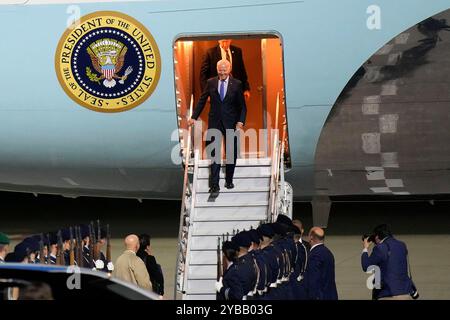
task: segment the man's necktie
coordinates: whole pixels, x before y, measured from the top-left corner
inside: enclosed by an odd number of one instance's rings
[[[228,60],[231,64],[231,59],[229,53],[228,49],[227,51],[226,49],[226,60]]]
[[[225,80],[221,80],[220,89],[220,97],[221,101],[223,101],[225,96]]]

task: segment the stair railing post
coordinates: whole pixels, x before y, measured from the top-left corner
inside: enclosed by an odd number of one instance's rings
[[[190,252],[191,239],[192,235],[190,231],[190,226],[191,222],[195,219],[195,212],[196,208],[195,207],[196,189],[198,174],[198,170],[200,158],[200,150],[197,148],[195,148],[194,157],[194,164],[192,188],[191,200],[190,217],[188,225],[187,223],[188,234],[187,232],[186,247],[185,264],[183,282],[183,288],[186,288],[188,279],[187,274],[189,267],[190,260],[190,256],[189,252]]]
[[[283,141],[281,145],[280,154],[280,163],[279,161],[280,170],[279,168],[280,174],[280,188],[279,192],[281,195],[282,213],[286,215],[286,209],[287,197],[285,184],[284,159],[284,154],[285,142]]]
[[[182,244],[184,236],[183,235],[183,226],[185,219],[188,215],[186,208],[186,202],[188,198],[189,186],[188,172],[191,153],[191,144],[192,126],[188,126],[188,133],[186,141],[187,141],[187,145],[184,151],[185,160],[184,165],[184,176],[183,183],[182,202],[181,206],[180,215],[178,242],[178,256],[176,262],[174,293],[174,300],[176,300],[177,291],[178,283],[179,283],[178,279],[181,279],[180,269],[180,265],[184,255],[184,261],[186,258],[183,253],[183,248]],[[191,96],[189,112],[188,120],[192,117],[194,99],[192,94]],[[185,281],[180,281],[179,288],[180,292],[184,290],[183,282]],[[191,195],[191,202],[192,200],[192,193]]]
[[[269,221],[274,221],[276,217],[277,213],[277,205],[278,187],[279,171],[280,167],[279,163],[280,159],[280,146],[279,135],[278,122],[279,118],[280,98],[280,92],[277,93],[276,108],[275,117],[275,121],[272,138],[273,149],[271,157],[272,159],[270,185],[269,200],[268,213]]]

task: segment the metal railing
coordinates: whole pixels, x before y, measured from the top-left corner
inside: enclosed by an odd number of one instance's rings
[[[272,159],[271,168],[269,198],[269,203],[267,215],[269,222],[273,222],[276,217],[277,206],[276,199],[277,201],[278,185],[278,179],[280,166],[279,161],[280,145],[278,127],[279,99],[280,95],[277,93],[275,124],[274,129],[272,132],[272,148],[273,146],[271,157]]]
[[[270,185],[269,204],[267,216],[269,222],[275,221],[279,213],[285,214],[289,211],[288,209],[291,204],[290,194],[285,186],[290,186],[285,180],[284,172],[285,174],[284,155],[287,137],[286,134],[286,123],[283,124],[283,133],[280,141],[278,126],[278,117],[280,102],[280,95],[278,92],[277,96],[275,128],[272,139],[273,148],[272,155],[271,178]],[[281,207],[281,212],[278,211]]]
[[[176,300],[177,291],[183,292],[184,287],[184,269],[186,260],[187,244],[189,225],[189,218],[191,209],[192,193],[189,183],[189,166],[191,158],[192,138],[191,140],[192,132],[192,126],[188,125],[188,132],[186,140],[184,141],[186,144],[186,148],[184,148],[184,177],[183,184],[182,201],[180,214],[179,231],[178,237],[179,241],[178,246],[178,255],[176,265],[175,275],[174,298]],[[191,97],[188,120],[192,116],[194,100],[192,94]]]

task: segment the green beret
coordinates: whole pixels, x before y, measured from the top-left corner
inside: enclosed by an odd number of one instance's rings
[[[8,236],[5,234],[1,232],[0,233],[0,244],[4,244],[2,245],[6,244],[8,245],[10,244],[10,240]]]

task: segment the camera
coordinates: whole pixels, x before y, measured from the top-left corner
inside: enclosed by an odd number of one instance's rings
[[[365,234],[362,236],[362,240],[363,242],[366,238],[368,242],[374,242],[375,240],[375,235],[373,234]]]

